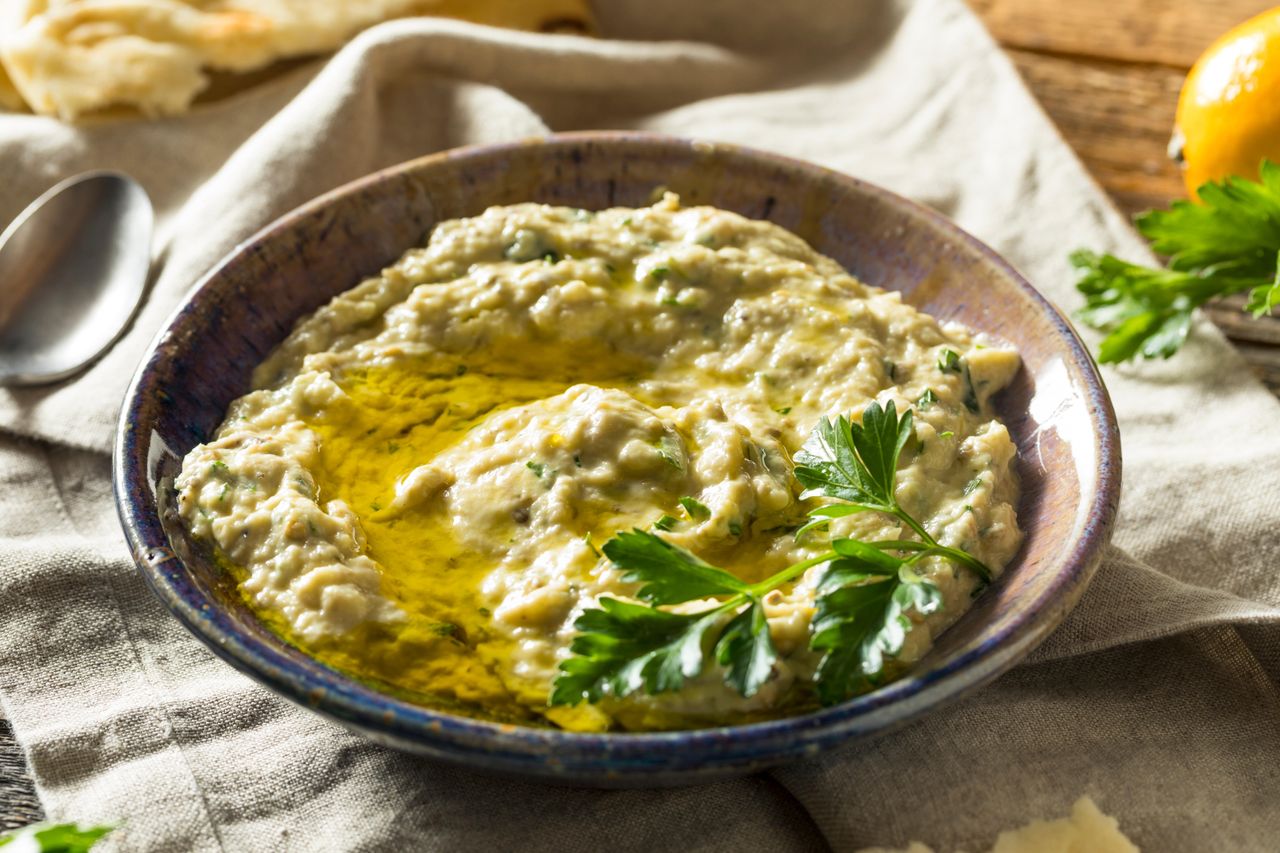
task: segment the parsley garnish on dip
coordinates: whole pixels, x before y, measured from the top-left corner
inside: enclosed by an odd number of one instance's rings
[[[863,285],[796,236],[772,224],[705,207],[684,208],[669,194],[652,208],[583,212],[529,203],[439,224],[427,244],[304,319],[255,374],[256,390],[233,403],[215,439],[189,453],[178,482],[182,518],[236,579],[247,602],[276,632],[331,666],[424,704],[496,719],[577,729],[651,729],[722,724],[780,716],[850,696],[893,677],[921,655],[1019,548],[1013,445],[988,402],[1018,369],[1017,353],[903,305],[898,295]]]

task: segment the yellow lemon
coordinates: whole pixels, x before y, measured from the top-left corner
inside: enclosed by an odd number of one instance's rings
[[[1235,175],[1255,179],[1263,157],[1280,162],[1280,6],[1236,26],[1212,44],[1192,68],[1181,90],[1170,153],[1183,164],[1185,182],[1191,197],[1202,183]]]

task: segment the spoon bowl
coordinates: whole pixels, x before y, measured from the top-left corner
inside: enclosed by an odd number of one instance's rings
[[[33,202],[0,236],[0,385],[34,385],[56,381],[75,374],[104,353],[118,338],[135,313],[146,286],[154,216],[150,200],[141,186],[127,175],[111,172],[89,172],[62,181]]]

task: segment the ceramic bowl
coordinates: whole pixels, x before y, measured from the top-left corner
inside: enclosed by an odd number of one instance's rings
[[[743,148],[631,133],[583,133],[444,152],[382,171],[326,194],[272,224],[239,247],[207,274],[157,338],[138,370],[123,407],[115,452],[115,488],[121,519],[140,571],[167,607],[218,656],[280,694],[389,746],[481,769],[573,783],[620,786],[688,783],[747,772],[816,754],[835,745],[886,733],[996,678],[1041,642],[1080,598],[1108,540],[1119,492],[1119,445],[1112,407],[1092,359],[1066,319],[998,255],[940,215],[870,184],[808,164]],[[594,209],[648,204],[658,186],[678,192],[686,204],[710,204],[792,229],[866,283],[901,292],[906,301],[942,319],[955,319],[1017,345],[1026,366],[995,403],[1019,448],[1023,497],[1018,511],[1026,542],[1005,573],[907,676],[866,695],[815,713],[758,724],[651,734],[580,734],[491,723],[419,707],[375,691],[320,664],[272,635],[244,606],[225,577],[176,522],[168,495],[184,454],[214,431],[230,402],[250,389],[250,372],[302,317],[415,246],[442,220],[477,214],[489,206],[532,201]]]

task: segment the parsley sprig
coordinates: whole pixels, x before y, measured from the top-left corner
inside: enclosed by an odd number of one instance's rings
[[[599,609],[586,609],[574,624],[579,633],[570,647],[573,656],[562,662],[550,698],[551,705],[597,702],[606,695],[623,696],[642,691],[652,694],[680,690],[686,678],[696,677],[704,669],[708,648],[726,671],[726,681],[745,696],[753,696],[768,679],[777,656],[764,616],[762,596],[834,556],[828,555],[798,563],[760,583],[750,584],[652,533],[637,529],[617,534],[602,547],[604,556],[624,571],[623,581],[642,584],[635,595],[649,606],[601,597]],[[656,608],[718,596],[728,596],[721,604],[695,613],[674,613]]]
[[[882,676],[888,659],[900,653],[911,624],[910,611],[926,616],[943,606],[939,589],[915,571],[915,564],[926,557],[943,556],[973,570],[985,584],[992,572],[971,554],[941,545],[895,500],[894,487],[899,455],[912,434],[912,412],[898,416],[893,401],[883,408],[875,401],[865,408],[861,423],[824,418],[797,456],[796,477],[805,488],[801,498],[824,497],[842,502],[812,509],[813,527],[856,512],[882,512],[898,518],[920,538],[869,542],[837,537],[828,551],[790,566],[753,585],[653,533],[638,529],[617,534],[603,546],[603,555],[623,571],[622,580],[639,585],[635,595],[643,604],[605,597],[575,620],[577,632],[548,699],[551,705],[572,705],[642,692],[653,694],[675,691],[703,672],[710,657],[724,669],[724,681],[746,698],[756,694],[770,678],[777,660],[763,605],[763,596],[794,581],[814,566],[826,565],[818,585],[809,647],[822,655],[815,674],[815,690],[823,704],[836,703],[875,684]],[[659,608],[716,598],[716,603],[687,614]]]
[[[896,500],[894,486],[898,456],[912,434],[913,413],[908,409],[899,419],[892,401],[884,409],[874,402],[865,409],[861,425],[841,415],[833,421],[824,417],[796,455],[795,477],[805,488],[799,498],[826,497],[845,502],[815,508],[808,513],[812,519],[800,532],[827,524],[833,519],[867,511],[879,511],[896,517],[912,530],[929,549],[969,568],[985,583],[991,581],[991,572],[982,562],[966,552],[940,545]],[[920,543],[904,543],[911,549]]]
[[[1168,358],[1180,348],[1189,334],[1193,310],[1213,299],[1247,291],[1250,295],[1245,309],[1258,318],[1280,306],[1280,165],[1263,161],[1258,182],[1237,177],[1205,184],[1198,189],[1199,203],[1176,201],[1168,210],[1147,212],[1136,219],[1137,230],[1150,240],[1154,251],[1169,257],[1168,269],[1144,267],[1107,255],[1081,250],[1070,256],[1079,273],[1077,288],[1086,296],[1086,306],[1077,314],[1084,323],[1107,332],[1098,353],[1101,362],[1121,362],[1135,357]]]

